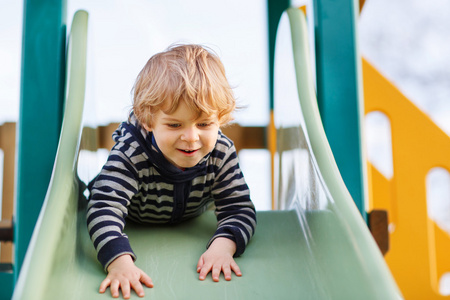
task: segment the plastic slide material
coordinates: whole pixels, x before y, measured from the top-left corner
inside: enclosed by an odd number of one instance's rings
[[[136,264],[152,277],[155,287],[145,290],[147,299],[371,299],[400,299],[401,295],[378,249],[344,185],[336,166],[321,124],[314,93],[314,88],[310,70],[305,20],[300,10],[288,10],[281,19],[277,47],[277,57],[288,58],[288,63],[277,62],[277,82],[275,114],[278,133],[277,176],[279,210],[259,212],[257,230],[245,253],[236,260],[243,273],[243,277],[235,277],[230,281],[213,282],[210,276],[204,281],[199,281],[196,271],[196,264],[216,226],[216,218],[211,210],[197,218],[174,226],[146,226],[128,223],[125,230],[138,257]],[[68,77],[66,106],[62,131],[52,179],[13,297],[17,299],[110,299],[109,289],[105,294],[98,294],[99,285],[106,275],[99,263],[86,229],[84,188],[77,175],[78,153],[81,145],[88,137],[81,138],[82,123],[87,14],[79,11],[74,18],[68,56]],[[133,292],[132,299],[139,299]]]

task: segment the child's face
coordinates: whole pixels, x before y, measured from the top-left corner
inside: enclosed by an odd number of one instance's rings
[[[157,144],[166,159],[178,168],[187,168],[195,166],[202,158],[214,149],[218,136],[219,123],[216,115],[210,115],[202,114],[198,119],[196,113],[188,108],[184,101],[180,101],[176,111],[171,114],[166,114],[161,110],[156,113],[153,119],[151,128],[144,126],[148,131],[152,131]]]

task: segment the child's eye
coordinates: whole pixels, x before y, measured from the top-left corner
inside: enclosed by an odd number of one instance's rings
[[[199,127],[207,127],[211,125],[213,123],[200,123],[196,125]]]
[[[177,128],[181,126],[180,124],[174,123],[172,124],[167,124],[168,127],[173,128]]]

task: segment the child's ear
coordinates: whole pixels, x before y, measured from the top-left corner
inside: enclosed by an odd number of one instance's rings
[[[150,132],[151,130],[152,132],[151,128],[152,127],[146,124],[142,124],[143,128],[148,131]]]

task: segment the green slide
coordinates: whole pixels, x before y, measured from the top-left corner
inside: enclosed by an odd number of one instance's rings
[[[277,53],[276,66],[275,115],[278,149],[276,156],[277,200],[279,210],[257,212],[258,223],[255,235],[244,254],[236,259],[243,273],[242,277],[234,277],[229,283],[222,278],[217,284],[209,277],[204,281],[199,281],[195,265],[216,227],[216,220],[212,211],[192,220],[175,226],[142,226],[128,223],[125,230],[138,257],[136,264],[152,277],[155,287],[145,290],[147,299],[320,299],[402,299],[401,295],[372,237],[351,198],[340,176],[321,124],[316,101],[309,59],[305,19],[300,10],[287,10],[281,19],[277,41]],[[109,290],[103,295],[98,293],[99,286],[105,276],[87,232],[85,216],[86,201],[83,195],[85,184],[80,181],[77,169],[80,149],[95,149],[95,141],[91,140],[93,130],[83,129],[83,114],[86,56],[87,12],[81,11],[74,16],[68,50],[66,104],[63,125],[51,183],[14,292],[13,299],[35,300],[44,299],[111,299]],[[131,299],[139,299],[134,292]]]

